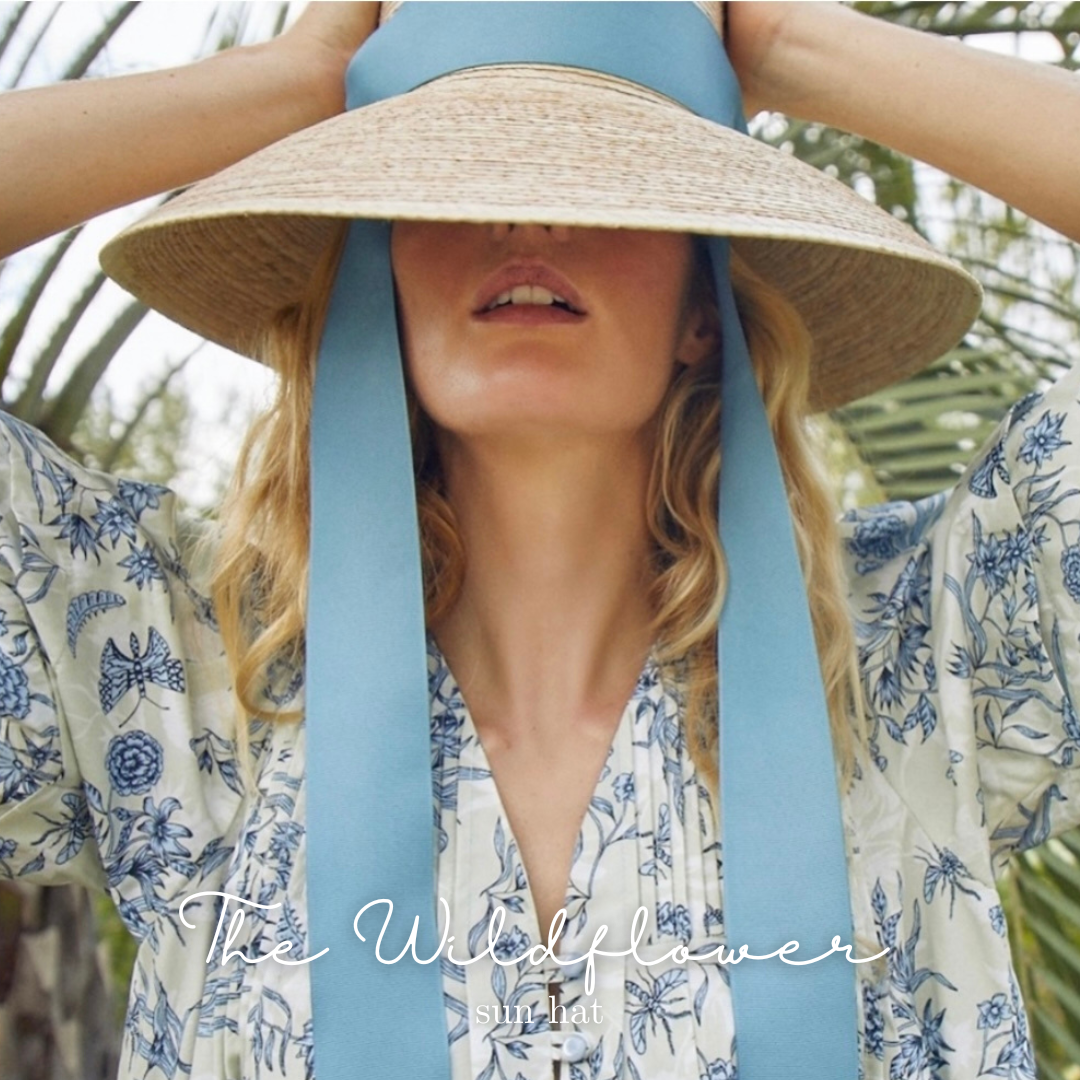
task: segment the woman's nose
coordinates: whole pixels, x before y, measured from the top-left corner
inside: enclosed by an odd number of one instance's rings
[[[491,224],[493,239],[500,240],[505,240],[511,235],[526,235],[535,234],[538,238],[545,239],[549,237],[556,240],[566,240],[569,236],[569,226],[526,222],[526,223],[501,222]]]

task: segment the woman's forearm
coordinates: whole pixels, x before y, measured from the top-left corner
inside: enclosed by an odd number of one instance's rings
[[[782,4],[791,13],[780,21],[774,41],[763,61],[769,72],[769,107],[800,118],[819,121],[855,133],[934,166],[993,195],[1080,243],[1080,76],[1046,65],[986,52],[949,39],[887,23],[833,3]]]
[[[294,28],[273,42],[230,49],[183,67],[141,74],[66,83],[0,94],[0,145],[4,146],[0,183],[0,257],[109,209],[195,181],[292,132],[342,111],[345,64],[376,23],[377,3],[311,4]]]

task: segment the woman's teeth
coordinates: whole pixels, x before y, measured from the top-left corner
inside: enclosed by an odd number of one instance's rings
[[[521,305],[525,304],[548,305],[557,304],[571,310],[569,303],[562,297],[541,286],[525,284],[500,294],[484,309],[488,311],[507,304]]]

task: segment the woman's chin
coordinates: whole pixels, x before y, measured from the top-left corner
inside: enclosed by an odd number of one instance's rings
[[[535,403],[527,403],[513,410],[495,415],[488,413],[482,416],[454,417],[445,423],[436,422],[448,436],[459,443],[499,448],[500,452],[519,454],[534,452],[550,455],[553,448],[568,450],[575,447],[603,450],[609,448],[617,452],[641,438],[646,426],[639,420],[622,422],[581,408],[557,411],[538,408]]]

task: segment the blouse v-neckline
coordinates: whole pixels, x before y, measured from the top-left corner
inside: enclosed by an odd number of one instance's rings
[[[512,888],[521,901],[516,921],[528,935],[530,945],[546,942],[548,927],[541,931],[538,906],[512,825],[481,737],[458,680],[433,635],[429,632],[429,645],[445,675],[452,699],[458,703],[461,719],[459,767],[472,782],[468,787],[474,796],[482,788],[493,807],[504,836],[506,858],[516,860]],[[576,893],[574,882],[583,868],[596,866],[595,839],[587,828],[591,809],[602,794],[609,774],[632,771],[632,752],[633,724],[643,687],[651,683],[659,670],[654,652],[650,649],[621,713],[602,763],[591,788],[589,799],[578,828],[561,906],[567,911],[558,942],[558,951],[564,955],[573,950],[567,944],[577,936],[574,927],[580,930],[584,923],[581,910],[590,890]],[[464,817],[468,810],[459,803],[459,813]],[[471,838],[471,829],[464,832]]]

